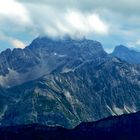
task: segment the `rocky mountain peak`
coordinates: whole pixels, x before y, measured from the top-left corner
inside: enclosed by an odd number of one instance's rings
[[[95,64],[104,61],[104,60],[107,56],[106,52],[103,49],[101,43],[83,38],[84,39],[73,39],[67,36],[64,38],[51,38],[47,36],[43,37],[39,37],[33,40],[31,44],[24,49],[16,48],[12,50],[8,49],[0,54],[0,74],[2,79],[0,83],[0,85],[5,86],[12,86],[16,85],[32,80],[36,79],[42,76],[50,73],[55,70],[55,71],[60,72],[65,72],[74,69],[83,63],[87,61],[91,61],[91,60],[95,61]],[[12,81],[14,80],[15,82]]]

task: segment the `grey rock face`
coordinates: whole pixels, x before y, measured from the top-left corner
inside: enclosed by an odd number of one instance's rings
[[[106,61],[96,66],[93,61],[88,62],[72,71],[65,73],[56,73],[54,72],[39,79],[12,88],[8,90],[10,97],[15,97],[16,101],[15,103],[8,107],[1,121],[2,125],[28,124],[29,123],[38,123],[50,125],[60,125],[66,127],[73,127],[77,125],[82,122],[93,121],[110,116],[115,115],[119,115],[128,113],[137,112],[140,108],[140,103],[139,105],[140,97],[140,74],[138,70],[129,64],[122,61],[116,58],[108,58]]]
[[[36,39],[35,39],[29,46],[24,49],[15,49],[12,51],[8,49],[0,54],[0,85],[5,87],[9,87],[24,83],[25,82],[36,79],[46,74],[48,74],[57,69],[57,71],[62,72],[70,71],[71,70],[85,62],[90,60],[94,60],[96,62],[94,63],[101,62],[107,57],[107,55],[104,51],[100,43],[96,41],[86,40],[87,39],[80,40],[64,39],[59,40],[55,40],[45,37],[41,37]]]
[[[23,124],[37,123],[51,125],[59,125],[70,128],[75,126],[84,121],[93,121],[113,115],[118,115],[135,112],[140,110],[140,73],[139,68],[117,58],[108,56],[104,51],[100,43],[98,42],[84,39],[82,40],[73,40],[69,38],[55,40],[45,37],[35,39],[29,46],[24,49],[16,49],[12,51],[8,49],[0,54],[1,75],[0,78],[1,83],[0,98],[1,101],[0,106],[0,122],[2,126]]]
[[[131,50],[128,48],[122,45],[118,45],[120,46],[116,46],[116,47],[111,55],[112,56],[118,57],[119,58],[129,63],[134,64],[140,64],[140,52],[134,51],[136,50]]]

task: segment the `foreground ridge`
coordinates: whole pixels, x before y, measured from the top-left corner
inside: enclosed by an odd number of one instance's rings
[[[115,116],[103,119],[96,122],[94,122],[82,123],[73,129],[66,129],[62,127],[56,126],[57,127],[52,127],[36,124],[25,125],[0,128],[0,139],[3,140],[25,140],[23,139],[29,140],[33,139],[34,140],[80,140],[87,140],[85,139],[92,140],[100,140],[98,139],[107,140],[139,140],[140,138],[139,129],[140,131],[140,112],[139,112],[127,115]]]

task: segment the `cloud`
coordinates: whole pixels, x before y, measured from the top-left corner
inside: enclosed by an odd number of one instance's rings
[[[108,29],[109,27],[107,23],[102,20],[100,16],[96,13],[92,12],[85,13],[77,9],[70,9],[72,8],[66,9],[59,9],[51,6],[38,4],[40,5],[32,4],[30,4],[26,3],[26,8],[29,9],[28,13],[29,13],[31,21],[32,21],[32,27],[30,27],[35,29],[37,33],[42,34],[46,34],[50,36],[65,36],[63,35],[68,34],[71,36],[79,36],[83,35],[85,36],[91,33],[99,34],[104,35],[108,34]],[[41,6],[41,11],[40,9]]]
[[[16,38],[9,37],[3,34],[0,34],[0,41],[2,44],[4,43],[4,44],[10,44],[8,45],[8,49],[10,46],[11,48],[20,48],[22,49],[25,48],[27,46],[26,44],[27,44],[27,42],[26,43],[22,41],[20,39],[17,39],[17,38],[15,39]],[[4,42],[2,43],[2,42]],[[1,46],[2,47],[2,46]]]
[[[101,41],[105,46],[107,50],[111,50],[115,45],[120,44],[127,44],[130,42],[135,42],[139,39],[140,33],[140,7],[139,9],[140,1],[138,0],[120,0],[112,2],[112,0],[107,0],[104,2],[101,0],[81,0],[80,2],[77,0],[60,0],[62,1],[54,0],[0,0],[0,35],[4,34],[8,41],[8,38],[15,38],[19,40],[26,42],[26,40],[32,39],[40,35],[61,36],[68,34],[74,37],[81,36],[86,36],[92,39]]]
[[[68,10],[65,15],[61,18],[63,19],[59,19],[55,21],[54,20],[55,27],[51,27],[51,25],[45,30],[47,34],[51,35],[55,35],[58,36],[68,34],[72,36],[85,36],[91,33],[95,33],[103,35],[108,33],[108,25],[100,19],[100,17],[96,14],[95,13],[85,14],[78,11],[70,10]],[[43,27],[47,27],[47,24],[46,26]],[[53,29],[54,31],[51,30]]]
[[[10,37],[3,35],[5,34],[0,34],[0,40],[1,44],[3,41],[4,45],[5,43],[10,45],[9,46],[9,47],[16,48],[21,48],[22,49],[26,47],[27,45],[22,41],[21,40]],[[2,47],[2,46],[1,45],[1,47]]]
[[[98,10],[103,11],[101,10],[107,9],[111,11],[116,11],[130,16],[130,14],[138,14],[138,16],[140,11],[139,4],[140,6],[140,1],[138,0],[117,0],[117,2],[112,2],[112,0],[107,0],[104,2],[101,0],[83,0],[79,2],[78,0],[60,0],[62,1],[54,0],[39,0],[41,1],[35,0],[16,0],[25,4],[25,3],[36,4],[49,5],[49,6],[61,9],[70,8],[70,7],[73,8],[81,10],[85,12],[85,11],[90,12],[88,11]]]
[[[26,2],[27,3],[22,3],[19,1],[12,0],[9,0],[5,1],[0,1],[0,12],[1,18],[0,16],[1,25],[0,29],[2,33],[7,34],[7,32],[13,34],[17,33],[18,32],[22,32],[27,31],[27,35],[32,29],[32,34],[34,33],[35,36],[39,35],[60,36],[67,34],[72,35],[70,36],[86,35],[92,32],[98,33],[101,34],[105,34],[109,31],[107,26],[101,19],[98,15],[94,13],[90,13],[86,14],[81,11],[72,9],[67,9],[63,10],[52,6],[46,5],[39,4],[35,4]]]
[[[132,49],[136,49],[140,51],[140,39],[130,42],[129,41],[126,45],[130,48]]]
[[[123,33],[132,29],[131,26],[135,26],[137,24],[139,28],[138,22],[139,24],[140,20],[139,16],[140,11],[139,4],[140,4],[139,0],[127,1],[129,0],[119,0],[114,4],[111,0],[107,0],[103,3],[102,0],[82,0],[80,3],[76,0],[60,0],[62,1],[54,0],[29,0],[31,1],[25,0],[17,0],[17,2],[19,2],[23,5],[28,9],[28,13],[30,13],[30,17],[35,28],[36,28],[36,32],[40,32],[54,35],[58,34],[59,35],[66,33],[64,32],[71,34],[85,34],[85,36],[92,34],[97,35],[95,34],[105,35],[110,32],[112,33],[108,35],[114,34],[115,32],[122,31]],[[125,26],[130,28],[131,29],[124,29]],[[125,24],[130,24],[130,27],[129,25]],[[86,28],[85,30],[85,26],[86,24]],[[90,27],[90,32],[89,30]]]
[[[11,44],[12,44],[14,48],[21,48],[22,49],[26,47],[26,45],[21,41],[17,39],[13,39],[15,40],[11,40]]]
[[[93,32],[101,34],[105,34],[108,33],[108,28],[107,24],[104,23],[97,14],[93,13],[88,14],[84,14],[79,12],[76,12],[72,10],[68,12],[65,16],[67,23],[68,21],[69,26],[67,26],[68,29],[70,25],[70,28],[74,28],[74,30],[79,32],[83,32],[83,34],[84,34],[88,33]]]
[[[27,23],[28,25],[30,21],[30,17],[29,19],[28,14],[26,8],[20,3],[14,0],[0,0],[0,20],[3,20],[4,19],[8,21],[8,20],[12,21],[11,20],[16,22],[18,23],[25,24]]]

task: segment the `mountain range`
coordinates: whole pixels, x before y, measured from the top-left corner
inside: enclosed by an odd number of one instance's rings
[[[111,116],[132,113],[136,112],[140,110],[140,70],[138,64],[137,66],[127,61],[129,59],[123,59],[115,55],[115,53],[107,54],[104,50],[100,42],[86,39],[75,40],[68,37],[61,39],[54,39],[47,37],[38,37],[28,46],[24,49],[16,49],[12,50],[8,49],[4,51],[0,54],[0,122],[1,126],[7,126],[31,124],[35,123],[52,126],[61,126],[67,128],[72,128],[83,122],[87,122],[96,121]]]

